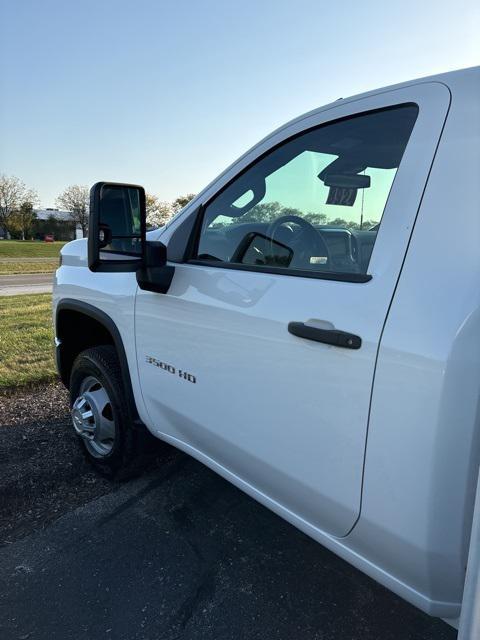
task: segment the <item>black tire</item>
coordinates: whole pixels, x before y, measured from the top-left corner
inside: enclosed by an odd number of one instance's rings
[[[81,392],[82,386],[94,377],[102,385],[109,398],[109,412],[113,420],[115,436],[109,443],[111,450],[105,453],[92,452],[92,443],[78,435],[82,449],[88,460],[101,474],[112,479],[125,479],[139,474],[154,453],[158,440],[151,435],[142,424],[134,424],[133,416],[137,414],[133,407],[129,406],[128,398],[122,378],[120,365],[114,346],[103,345],[85,350],[78,355],[73,364],[70,380],[70,404],[72,409]]]

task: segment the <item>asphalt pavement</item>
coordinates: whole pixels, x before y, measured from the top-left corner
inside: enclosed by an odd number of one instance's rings
[[[0,296],[7,296],[25,294],[46,293],[52,291],[54,273],[47,274],[33,274],[0,276]]]
[[[4,640],[343,640],[453,640],[457,634],[441,620],[431,618],[399,599],[185,454],[170,451],[163,464],[130,483],[115,485],[111,492],[0,548],[0,637]]]

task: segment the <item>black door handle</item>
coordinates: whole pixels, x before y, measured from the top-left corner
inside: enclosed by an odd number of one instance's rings
[[[299,337],[328,344],[339,347],[351,349],[359,349],[362,343],[361,338],[356,335],[334,329],[323,329],[307,325],[302,322],[290,322],[288,325],[288,331],[292,334]]]

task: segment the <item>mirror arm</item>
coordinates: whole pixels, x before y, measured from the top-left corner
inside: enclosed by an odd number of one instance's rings
[[[166,265],[167,261],[167,247],[160,241],[146,241],[145,244],[144,251],[143,266],[148,268],[153,267],[162,267]]]
[[[136,273],[137,283],[141,289],[157,293],[167,293],[171,284],[175,270],[174,266],[167,265],[167,248],[162,242],[156,241],[147,241],[145,245],[145,251],[143,263]]]
[[[172,282],[175,270],[175,267],[166,265],[159,267],[142,267],[137,270],[136,275],[138,285],[141,289],[157,293],[167,293]]]

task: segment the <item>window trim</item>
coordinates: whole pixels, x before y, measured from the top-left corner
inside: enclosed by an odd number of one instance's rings
[[[308,127],[289,136],[270,147],[245,166],[212,195],[197,209],[195,222],[188,243],[185,258],[185,263],[193,265],[274,274],[343,282],[364,283],[371,281],[373,276],[369,273],[364,274],[335,272],[320,272],[273,267],[265,267],[254,265],[242,265],[218,261],[199,260],[197,257],[200,240],[200,236],[207,207],[239,178],[270,154],[279,148],[312,131],[347,120],[386,111],[393,110],[403,107],[414,107],[418,110],[412,130],[403,153],[399,169],[406,149],[414,132],[421,108],[417,101],[407,100],[407,101],[349,114]],[[379,224],[381,225],[398,173],[398,168],[388,194]]]
[[[187,264],[228,269],[233,269],[241,271],[249,271],[279,275],[338,281],[343,282],[362,283],[369,282],[374,277],[369,274],[336,272],[330,271],[320,272],[305,270],[257,265],[245,265],[236,263],[232,263],[193,259],[188,259]]]

